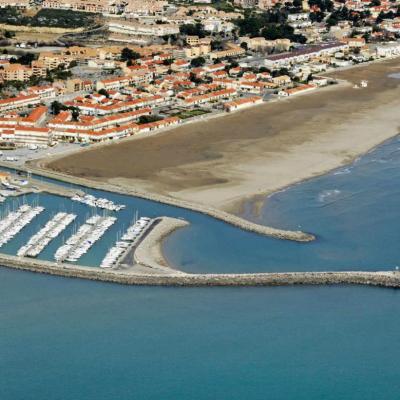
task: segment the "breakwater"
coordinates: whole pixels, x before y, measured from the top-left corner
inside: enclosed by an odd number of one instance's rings
[[[141,274],[123,271],[106,271],[95,268],[79,266],[68,264],[59,264],[52,262],[0,254],[0,265],[8,268],[71,278],[78,278],[96,281],[107,282],[129,285],[165,286],[199,287],[216,286],[238,287],[243,286],[277,286],[300,285],[358,285],[377,286],[391,288],[400,288],[400,273],[393,271],[378,271],[374,272],[364,271],[297,272],[275,273],[229,274],[197,274],[177,273],[165,275],[157,274]]]
[[[151,228],[149,232],[139,244],[134,252],[134,258],[136,263],[156,271],[163,273],[182,273],[181,271],[175,270],[169,266],[164,257],[162,249],[162,242],[167,236],[176,230],[184,227],[189,224],[187,221],[179,219],[167,217],[158,218],[157,224]]]
[[[125,195],[133,196],[190,210],[204,214],[220,220],[248,231],[280,239],[301,242],[309,242],[315,240],[315,236],[311,234],[300,231],[295,231],[285,230],[257,224],[234,215],[214,208],[199,204],[177,199],[167,196],[138,191],[134,189],[129,189],[125,187],[100,182],[96,182],[85,178],[76,177],[34,166],[28,168],[22,167],[15,167],[6,163],[0,163],[4,167],[17,169],[23,171],[28,171],[49,178],[65,182],[88,187],[94,189],[107,191]]]

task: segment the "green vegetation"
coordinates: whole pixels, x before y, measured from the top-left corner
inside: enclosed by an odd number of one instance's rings
[[[66,80],[72,77],[73,73],[69,70],[67,68],[66,70],[64,65],[60,64],[57,68],[52,70],[48,70],[47,73],[46,80],[50,82],[52,82],[55,80]]]
[[[143,115],[139,117],[138,123],[140,124],[144,124],[158,121],[162,119],[161,117],[154,115]]]
[[[229,12],[233,12],[235,8],[232,4],[231,2],[224,0],[213,0],[211,4],[211,6],[215,8],[220,11]]]
[[[195,67],[200,67],[204,65],[206,61],[203,57],[198,57],[191,60],[191,66],[197,68]]]
[[[80,112],[79,108],[72,106],[66,106],[63,104],[57,101],[53,101],[50,106],[50,111],[51,109],[52,114],[57,115],[62,111],[69,110],[71,111],[72,119],[76,122],[79,118]]]
[[[42,9],[34,16],[26,16],[23,11],[13,7],[9,6],[2,9],[0,13],[0,23],[15,25],[42,27],[77,28],[85,27],[86,28],[94,24],[98,15],[90,13],[67,10]]]
[[[173,115],[182,119],[186,119],[191,118],[209,113],[209,111],[200,109],[196,109],[192,110],[182,111]]]
[[[10,63],[18,63],[24,65],[31,65],[32,61],[34,61],[37,57],[32,53],[26,53],[17,58],[14,58],[14,57],[10,59]]]
[[[99,94],[105,96],[107,98],[111,97],[110,96],[106,89],[103,88],[99,90],[98,93]]]
[[[352,21],[354,25],[360,24],[363,20],[365,20],[370,13],[368,10],[364,12],[358,12],[351,10],[350,10],[345,6],[342,7],[332,12],[328,19],[326,21],[329,26],[332,26],[337,25],[339,21],[343,21],[345,20]]]
[[[302,35],[294,34],[294,29],[286,23],[288,12],[289,11],[284,8],[280,9],[275,9],[269,10],[263,13],[257,13],[249,11],[246,11],[243,19],[238,19],[234,21],[239,28],[239,36],[246,36],[255,37],[262,36],[269,40],[273,40],[283,38],[289,39],[294,42],[305,43],[307,39]]]
[[[203,38],[206,36],[206,32],[205,32],[202,24],[201,23],[198,23],[194,24],[185,24],[180,26],[180,32],[182,35],[195,36],[200,36],[198,37]]]
[[[121,52],[121,60],[123,61],[127,61],[131,63],[132,63],[132,60],[136,60],[140,58],[140,54],[128,48],[124,48]]]

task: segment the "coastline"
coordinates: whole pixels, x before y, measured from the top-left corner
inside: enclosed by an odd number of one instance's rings
[[[58,156],[50,160],[40,160],[35,163],[39,166],[87,180],[109,184],[129,190],[134,186],[136,192],[180,201],[184,207],[190,204],[237,214],[246,200],[263,197],[296,183],[325,173],[348,163],[397,134],[400,122],[397,118],[399,80],[388,78],[389,72],[398,71],[399,59],[392,59],[328,74],[348,83],[311,92],[307,95],[278,100],[205,121],[196,121],[145,137],[135,137],[119,143],[90,148],[69,156]],[[370,83],[369,88],[357,90],[352,88],[352,83],[366,78]],[[112,165],[104,160],[113,160]]]
[[[0,162],[0,166],[22,171],[26,171],[49,178],[90,188],[132,196],[191,210],[207,215],[245,230],[262,235],[269,236],[279,239],[301,242],[309,242],[315,240],[315,236],[310,233],[306,233],[301,231],[290,231],[262,225],[249,221],[230,213],[215,208],[170,197],[159,194],[153,194],[148,192],[144,192],[131,188],[120,185],[114,185],[107,183],[90,180],[85,178],[81,178],[41,168],[32,167],[28,168],[19,166],[15,166],[4,162]]]

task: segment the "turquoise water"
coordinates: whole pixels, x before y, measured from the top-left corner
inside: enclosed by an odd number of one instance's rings
[[[398,290],[358,287],[224,288],[199,289],[128,287],[51,277],[0,269],[0,400],[51,399],[71,400],[82,399],[308,399],[397,399],[400,385],[400,307]],[[319,237],[314,243],[302,244],[276,240],[241,231],[222,222],[185,210],[119,195],[107,194],[114,201],[128,205],[128,209],[119,214],[119,222],[87,257],[85,263],[95,266],[123,224],[128,224],[136,208],[142,216],[170,215],[187,218],[192,225],[175,233],[167,241],[165,247],[168,259],[187,271],[244,271],[340,269],[388,269],[400,263],[399,233],[400,211],[400,142],[397,138],[386,143],[350,166],[290,188],[269,198],[259,216],[252,215],[250,206],[246,208],[246,217],[276,226],[313,232]],[[48,216],[60,208],[76,211],[83,220],[90,208],[53,196],[42,195],[39,200],[47,209]],[[30,232],[31,226],[12,242],[6,250],[12,253]],[[48,248],[43,257],[52,257]],[[99,191],[88,191],[102,196]]]
[[[37,275],[0,269],[0,355],[0,399],[5,400],[55,399],[60,400],[158,399],[235,400],[250,399],[321,400],[356,400],[397,399],[400,388],[400,335],[400,292],[388,289],[351,287],[326,287],[190,289],[128,287]]]

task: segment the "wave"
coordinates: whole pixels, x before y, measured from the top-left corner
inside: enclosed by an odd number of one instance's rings
[[[319,193],[318,196],[318,201],[320,202],[324,202],[328,200],[331,200],[341,194],[341,191],[337,189],[333,189],[329,190],[325,190]]]
[[[333,173],[333,175],[338,175],[349,174],[351,172],[351,168],[343,168],[345,169],[341,169]]]

